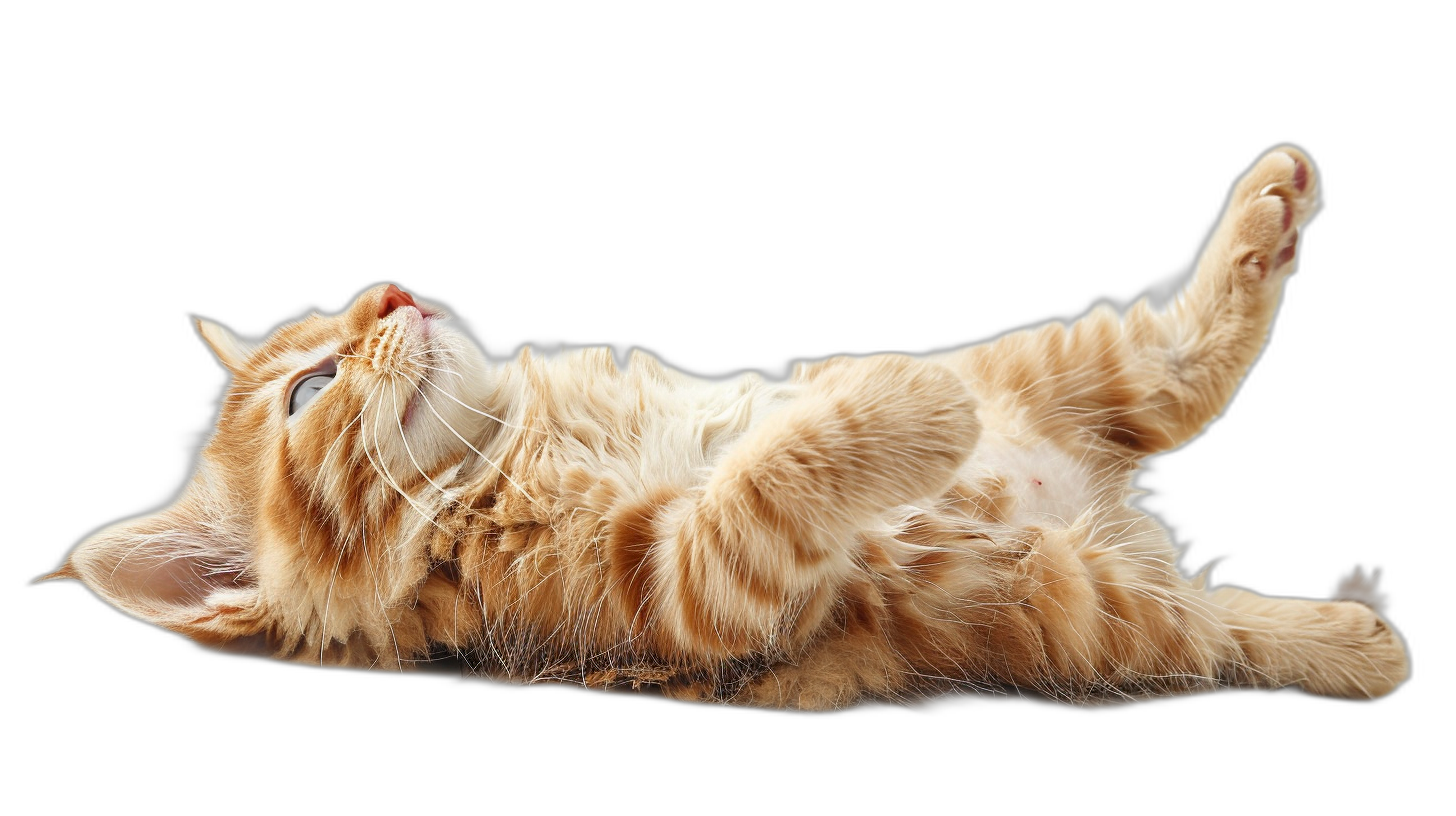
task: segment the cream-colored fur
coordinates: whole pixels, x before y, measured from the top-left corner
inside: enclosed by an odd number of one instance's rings
[[[788,382],[695,380],[639,353],[622,369],[604,349],[492,364],[436,310],[389,286],[366,291],[346,313],[288,324],[255,349],[210,322],[199,330],[235,378],[197,475],[175,508],[109,529],[79,546],[64,569],[128,612],[210,642],[245,639],[297,660],[396,667],[452,653],[506,676],[657,687],[673,696],[819,708],[961,684],[1020,684],[1060,696],[1143,693],[1238,681],[1356,697],[1388,693],[1407,675],[1404,645],[1370,605],[1270,598],[1231,588],[1209,590],[1179,574],[1165,531],[1127,502],[1141,458],[1183,444],[1219,413],[1261,346],[1317,191],[1311,163],[1297,150],[1281,147],[1262,158],[1238,185],[1186,291],[1164,311],[1139,302],[1124,316],[1102,308],[1071,325],[1056,323],[930,358],[885,355],[801,365]],[[303,377],[337,369],[331,384],[290,417],[290,391]]]

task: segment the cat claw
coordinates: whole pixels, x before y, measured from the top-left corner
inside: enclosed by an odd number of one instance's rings
[[[1295,259],[1299,227],[1309,218],[1316,204],[1316,185],[1311,162],[1301,151],[1291,147],[1280,147],[1263,156],[1236,187],[1232,203],[1234,238],[1239,249],[1238,264],[1251,279],[1265,281],[1271,272],[1290,266]]]

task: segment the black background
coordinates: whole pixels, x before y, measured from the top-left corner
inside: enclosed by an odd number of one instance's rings
[[[260,87],[245,69],[182,80],[179,66],[157,66],[122,83],[98,73],[36,120],[32,165],[44,179],[22,220],[41,251],[22,267],[36,320],[15,440],[45,447],[16,504],[45,521],[13,546],[16,647],[11,654],[42,762],[63,762],[79,746],[120,755],[142,738],[199,763],[210,749],[332,768],[400,761],[450,736],[503,774],[548,755],[586,766],[708,761],[735,774],[853,753],[908,769],[922,761],[1000,772],[1050,761],[1086,769],[1138,761],[1172,775],[1214,774],[1233,785],[1278,767],[1293,784],[1323,785],[1403,755],[1434,712],[1420,578],[1432,573],[1425,540],[1404,526],[1392,448],[1424,433],[1391,398],[1412,351],[1402,334],[1408,287],[1391,251],[1421,244],[1400,230],[1412,163],[1399,157],[1420,136],[1382,96],[1305,99],[1283,86],[1266,96],[1188,89],[1188,112],[1169,109],[1162,94],[1135,103],[1074,82],[1048,97],[904,82],[737,86],[728,76],[657,87],[574,76],[540,94],[499,78],[471,96],[410,83],[272,82]],[[1416,678],[1386,701],[1350,705],[1282,695],[1231,695],[1089,714],[1004,702],[806,717],[714,710],[554,689],[507,689],[450,679],[368,675],[215,656],[107,609],[75,583],[27,586],[97,525],[164,504],[181,485],[225,379],[189,327],[188,315],[205,315],[252,335],[314,307],[335,311],[367,284],[389,281],[453,307],[493,353],[558,342],[639,345],[697,373],[764,368],[841,351],[934,350],[1167,286],[1189,265],[1233,181],[1260,153],[1283,140],[1305,146],[1325,176],[1325,209],[1309,228],[1270,347],[1223,418],[1186,449],[1152,462],[1149,503],[1186,543],[1190,568],[1223,558],[1215,577],[1275,595],[1324,596],[1354,564],[1384,568],[1392,618],[1411,642]],[[1308,752],[1322,756],[1318,770],[1295,762]]]

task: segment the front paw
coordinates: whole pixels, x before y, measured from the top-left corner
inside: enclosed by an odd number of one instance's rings
[[[766,421],[757,439],[762,446],[743,447],[760,489],[794,484],[799,495],[812,495],[825,505],[857,513],[877,513],[892,506],[938,495],[954,483],[956,472],[974,448],[981,429],[974,397],[962,379],[940,365],[900,355],[882,355],[862,359],[837,361],[820,367],[797,403]]]
[[[1254,283],[1277,279],[1292,270],[1296,254],[1299,227],[1310,217],[1317,203],[1317,181],[1311,162],[1300,150],[1285,146],[1266,153],[1236,185],[1225,221],[1233,255],[1232,260],[1244,280]]]

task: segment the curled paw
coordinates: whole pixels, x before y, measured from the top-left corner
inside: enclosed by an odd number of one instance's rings
[[[1312,164],[1302,151],[1288,146],[1275,149],[1264,155],[1236,185],[1230,204],[1227,224],[1231,228],[1236,264],[1249,279],[1260,281],[1271,279],[1271,273],[1291,271],[1296,255],[1299,228],[1311,215],[1317,203],[1317,181]]]

